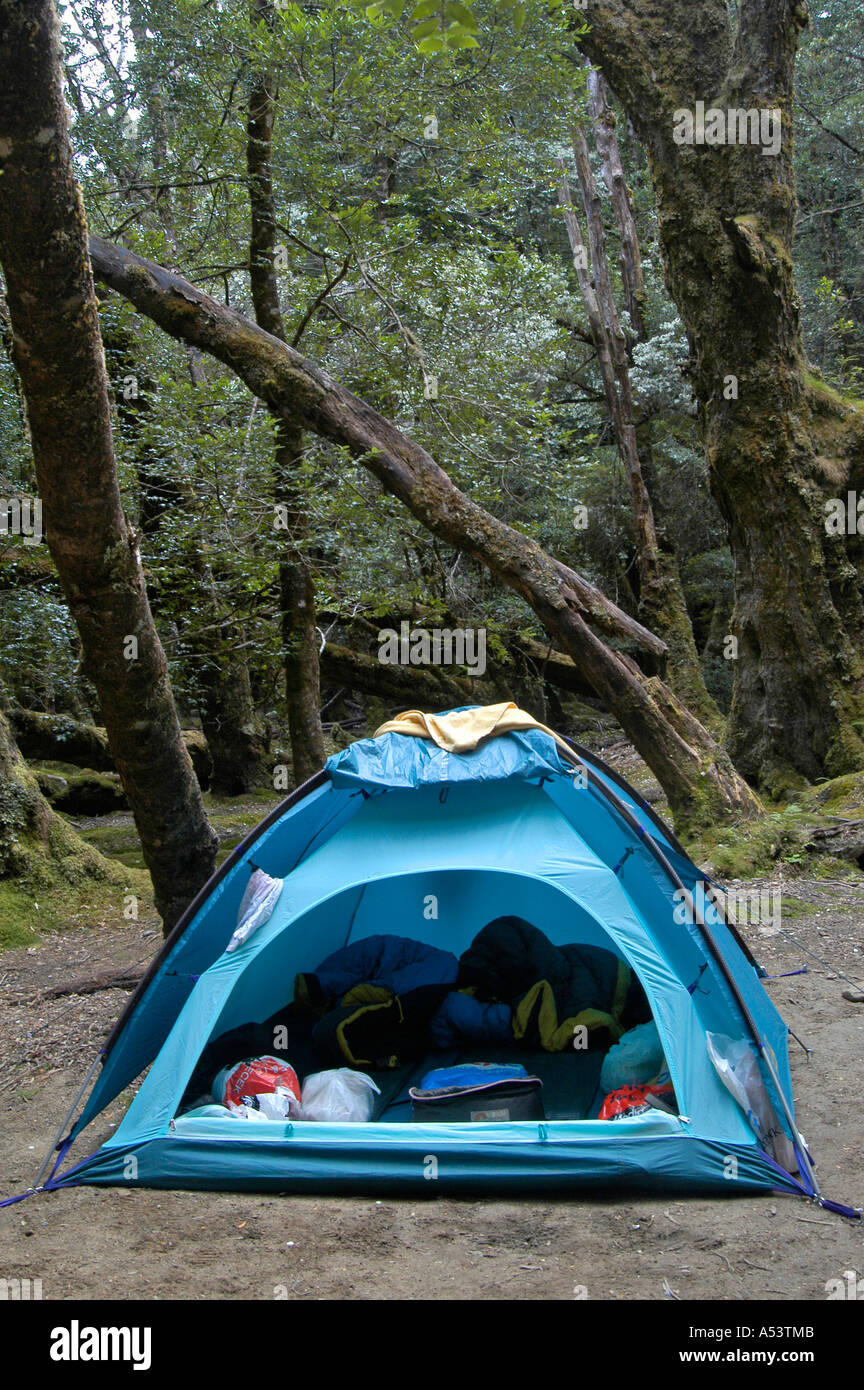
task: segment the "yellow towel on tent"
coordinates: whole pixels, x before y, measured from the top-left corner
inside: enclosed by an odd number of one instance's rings
[[[453,753],[465,753],[473,750],[486,738],[516,731],[539,729],[554,739],[572,762],[574,753],[559,735],[510,701],[496,705],[470,708],[445,714],[430,714],[415,710],[403,712],[377,729],[374,737],[393,732],[430,739],[441,749]]]

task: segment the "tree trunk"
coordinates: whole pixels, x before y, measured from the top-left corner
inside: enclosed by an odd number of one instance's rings
[[[396,711],[409,706],[442,709],[453,705],[474,703],[479,692],[470,678],[452,675],[444,669],[432,666],[383,665],[375,655],[328,641],[321,655],[322,672],[328,684],[341,686],[348,690],[383,700]]]
[[[308,537],[308,524],[303,504],[300,468],[303,452],[303,431],[296,422],[284,416],[276,422],[275,493],[287,551],[279,567],[286,700],[295,784],[303,783],[322,767],[326,754],[320,716],[320,683],[315,580],[302,546]],[[276,105],[275,83],[271,74],[262,71],[255,76],[248,100],[246,153],[251,215],[250,242],[250,283],[256,320],[260,328],[278,339],[286,341],[275,270],[275,212],[272,181],[272,139]],[[272,0],[253,0],[253,20],[272,26],[274,15]]]
[[[802,347],[791,257],[796,204],[793,159],[793,69],[799,31],[807,18],[800,0],[742,0],[734,31],[727,6],[704,0],[596,0],[581,46],[607,77],[649,153],[667,283],[689,334],[711,489],[726,520],[735,567],[735,632],[739,640],[734,692],[727,739],[737,767],[769,789],[780,790],[793,773],[810,779],[864,768],[864,657],[864,612],[860,582],[861,536],[828,533],[824,504],[864,485],[864,406],[827,387],[809,367]],[[754,110],[765,123],[756,143],[739,139],[738,117],[729,144],[696,143],[718,130],[716,121],[688,130],[682,111],[697,117],[696,101],[723,113]]]
[[[668,712],[678,704],[661,683],[644,681],[636,667],[597,638],[586,625],[589,620],[620,637],[627,636],[660,657],[666,653],[665,645],[572,570],[544,552],[538,544],[501,522],[467,497],[425,451],[364,402],[333,381],[326,373],[231,309],[221,305],[178,276],[98,238],[91,238],[91,257],[99,279],[121,293],[168,332],[207,351],[232,368],[270,408],[343,445],[433,533],[471,555],[530,604],[551,637],[561,645],[603,699],[661,782],[680,826],[757,812],[759,803],[707,731],[690,718],[686,738]]]
[[[235,796],[246,793],[263,780],[266,752],[262,728],[255,714],[249,670],[245,654],[245,635],[242,627],[230,612],[217,586],[211,565],[196,548],[189,560],[189,570],[195,581],[195,591],[201,600],[201,614],[196,616],[196,628],[188,638],[196,703],[212,761],[212,790],[216,795]]]
[[[302,487],[298,478],[303,446],[303,430],[292,421],[284,419],[277,421],[277,444],[274,458],[276,490],[281,505],[280,521],[285,524],[288,553],[279,563],[280,602],[286,697],[294,779],[298,786],[319,771],[326,757],[320,713],[320,675],[319,636],[316,624],[316,588],[313,573],[298,543],[306,539],[308,526],[302,499]]]
[[[619,231],[621,248],[619,263],[632,335],[635,341],[644,341],[647,336],[645,315],[647,299],[642,269],[641,254],[630,192],[627,185],[619,148],[615,118],[607,99],[607,95],[601,74],[595,69],[589,68],[587,75],[589,106],[597,150],[600,157],[603,176],[611,201]]]
[[[550,642],[543,643],[509,628],[497,631],[497,637],[510,659],[498,659],[487,646],[484,676],[453,674],[445,667],[429,666],[383,665],[371,653],[379,647],[378,634],[382,629],[398,631],[401,618],[394,614],[381,615],[374,624],[361,615],[347,616],[319,611],[320,620],[356,630],[357,638],[349,647],[327,640],[321,655],[321,672],[328,685],[338,685],[388,700],[405,700],[417,707],[425,701],[427,708],[478,702],[493,703],[513,697],[514,675],[517,671],[527,672],[529,679],[590,700],[596,693],[570,658],[554,648]],[[411,621],[421,627],[428,616],[429,624],[448,629],[466,628],[471,623],[460,614],[447,611],[426,612],[421,605]]]
[[[49,547],[81,638],[85,669],[97,690],[113,756],[133,811],[160,912],[168,929],[213,870],[217,840],[205,816],[199,787],[182,741],[163,654],[150,614],[136,543],[123,513],[112,445],[107,385],[80,195],[74,178],[61,85],[61,60],[55,13],[50,0],[38,0],[27,6],[0,0],[0,256],[6,277],[16,361],[26,397],[36,471]]]
[[[669,683],[692,712],[718,733],[721,725],[719,713],[706,689],[674,556],[660,546],[652,501],[643,473],[632,392],[626,340],[611,288],[601,205],[584,134],[578,127],[574,135],[574,151],[588,230],[591,271],[563,164],[559,192],[578,276],[619,455],[628,479],[638,564],[640,618],[663,639],[669,649],[667,668]],[[639,256],[634,227],[623,233],[630,243],[629,256]],[[628,298],[638,303],[633,290]]]

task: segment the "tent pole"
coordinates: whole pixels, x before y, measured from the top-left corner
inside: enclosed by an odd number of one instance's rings
[[[820,1197],[821,1191],[812,1166],[806,1146],[795,1121],[776,1072],[768,1049],[757,1035],[757,1041],[764,1061],[770,1073],[779,1096],[789,1125],[796,1142],[796,1147],[815,1196]]]
[[[103,1059],[104,1054],[100,1051],[88,1071],[54,1138],[43,1163],[30,1190],[38,1190],[41,1181],[52,1160],[54,1154],[60,1146],[62,1139],[97,1068]]]

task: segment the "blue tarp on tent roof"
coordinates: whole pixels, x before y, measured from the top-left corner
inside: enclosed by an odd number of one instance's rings
[[[638,795],[587,754],[588,779],[550,735],[537,728],[493,736],[469,753],[446,752],[428,740],[393,732],[356,742],[329,760],[320,774],[269,815],[225,863],[179,924],[111,1038],[101,1073],[74,1132],[78,1134],[125,1086],[151,1067],[124,1119],[102,1149],[55,1181],[283,1190],[428,1183],[421,1158],[437,1155],[438,1182],[451,1189],[536,1184],[559,1188],[613,1181],[684,1188],[800,1188],[762,1152],[744,1115],[721,1084],[707,1054],[706,1031],[746,1039],[754,1028],[775,1057],[780,1096],[770,1076],[763,1078],[780,1116],[792,1103],[786,1027],[764,990],[752,962],[702,895],[700,873]],[[267,1017],[285,1001],[285,985],[341,945],[385,929],[461,953],[485,921],[510,912],[536,922],[556,945],[574,940],[605,945],[630,964],[645,987],[664,1045],[682,1116],[653,1114],[611,1124],[585,1120],[487,1125],[342,1125],[258,1123],[252,1133],[239,1123],[176,1116],[179,1102],[206,1041],[243,1022]],[[252,864],[286,881],[272,918],[235,953],[225,952]],[[710,922],[710,939],[689,913],[682,923],[677,884],[685,886]],[[439,915],[429,921],[416,908],[432,893]]]
[[[573,774],[573,769],[547,734],[538,729],[514,732],[487,739],[480,747],[468,754],[451,753],[424,739],[393,732],[355,742],[327,761],[326,767],[334,787],[366,790],[370,793],[394,788],[415,789],[420,787],[501,781],[536,781],[545,776]]]

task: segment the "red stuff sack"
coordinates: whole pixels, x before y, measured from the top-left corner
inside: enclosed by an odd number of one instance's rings
[[[263,1056],[249,1059],[221,1071],[216,1078],[213,1087],[214,1098],[233,1112],[244,1106],[252,1110],[264,1109],[268,1113],[273,1107],[259,1102],[261,1096],[279,1096],[282,1103],[279,1108],[286,1116],[299,1114],[301,1093],[297,1074],[289,1064],[272,1056]]]
[[[657,1085],[624,1086],[606,1096],[598,1116],[602,1120],[616,1120],[646,1113],[652,1108],[646,1102],[646,1096],[650,1094],[660,1097],[667,1101],[673,1100],[674,1092],[671,1084]]]

